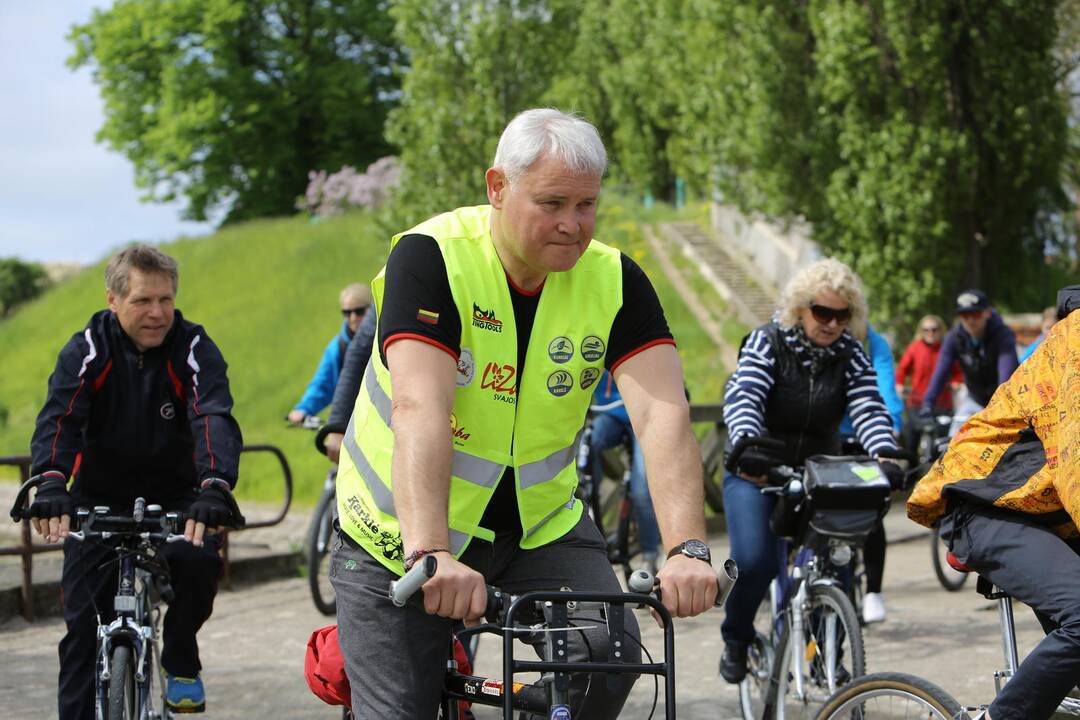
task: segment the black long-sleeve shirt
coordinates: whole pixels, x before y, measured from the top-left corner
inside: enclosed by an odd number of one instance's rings
[[[34,474],[53,469],[73,478],[71,491],[80,504],[128,503],[140,496],[168,507],[189,500],[201,481],[212,476],[236,485],[242,435],[231,413],[233,404],[223,356],[202,327],[184,320],[179,310],[162,345],[140,353],[123,331],[112,311],[104,310],[94,314],[85,328],[74,335],[61,351],[49,381],[48,396],[39,415],[31,445]]]

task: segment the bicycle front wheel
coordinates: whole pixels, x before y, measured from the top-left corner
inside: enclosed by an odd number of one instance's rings
[[[953,720],[961,710],[961,706],[944,690],[923,678],[903,673],[876,673],[859,678],[836,692],[825,704],[818,716],[818,720],[899,720],[903,718],[919,718],[929,720]]]
[[[968,578],[968,573],[959,572],[949,565],[946,557],[949,550],[945,543],[936,532],[931,532],[930,536],[932,561],[935,573],[943,588],[950,592],[956,592],[962,589]]]
[[[107,720],[136,720],[135,685],[133,657],[131,648],[125,645],[117,645],[112,648],[110,659],[110,676],[108,690],[108,709]]]
[[[329,616],[336,616],[336,597],[329,579],[330,545],[333,532],[333,517],[336,501],[335,486],[328,486],[323,492],[318,502],[309,528],[307,546],[308,578],[313,601],[317,609],[323,614]]]
[[[782,632],[775,663],[772,685],[777,690],[770,704],[777,720],[808,720],[814,718],[827,699],[841,686],[865,673],[865,655],[860,625],[851,601],[843,591],[831,584],[810,587],[808,601],[803,608],[792,608],[791,612],[802,612],[802,637],[795,638],[790,616]]]

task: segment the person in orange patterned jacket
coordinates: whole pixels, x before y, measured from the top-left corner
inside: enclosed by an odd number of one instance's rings
[[[1080,291],[1074,286],[1060,291],[1058,300],[1059,322],[1031,357],[994,394],[986,408],[971,418],[954,438],[945,454],[918,483],[907,503],[907,515],[917,523],[936,528],[952,552],[963,563],[1033,609],[1047,635],[1028,656],[982,717],[998,720],[1034,720],[1051,717],[1058,704],[1080,677],[1080,420],[1080,313],[1068,313],[1080,303]]]

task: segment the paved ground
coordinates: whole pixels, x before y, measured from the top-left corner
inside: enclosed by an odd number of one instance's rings
[[[340,716],[311,696],[302,677],[303,650],[309,632],[327,621],[314,610],[303,579],[289,579],[219,594],[215,614],[200,635],[209,695],[209,719],[265,717],[328,720]],[[925,539],[890,546],[885,587],[889,618],[884,624],[872,626],[865,632],[870,671],[902,670],[930,677],[966,703],[987,702],[993,694],[992,672],[1001,664],[996,607],[975,594],[971,586],[956,594],[945,593],[938,585],[930,565]],[[0,626],[0,656],[4,657],[4,672],[0,674],[0,716],[28,720],[54,718],[56,646],[63,630],[60,622],[51,618],[30,626],[17,619]],[[721,648],[718,628],[721,615],[717,611],[700,618],[682,621],[677,624],[678,696],[679,718],[696,720],[737,717],[736,692],[718,679],[716,668]],[[639,682],[623,717],[647,719],[653,695],[650,683]],[[1021,650],[1029,650],[1041,635],[1030,612],[1018,607]],[[499,646],[488,643],[481,645],[479,671],[492,674],[499,666]],[[888,528],[893,539],[913,530],[902,518],[892,517]],[[647,645],[658,650],[656,626],[642,617]],[[714,539],[714,553],[725,553],[726,537]]]

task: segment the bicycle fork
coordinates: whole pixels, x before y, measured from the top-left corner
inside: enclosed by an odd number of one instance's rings
[[[805,651],[806,645],[804,617],[802,609],[807,601],[807,583],[802,581],[800,569],[796,568],[795,578],[798,583],[798,588],[794,597],[788,606],[790,615],[791,631],[791,641],[788,648],[792,654],[789,661],[789,668],[793,677],[796,697],[801,700],[805,697],[804,679],[806,675],[807,660]]]

